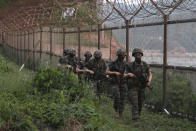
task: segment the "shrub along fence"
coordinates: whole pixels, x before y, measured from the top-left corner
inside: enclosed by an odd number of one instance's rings
[[[100,26],[96,26],[71,28],[45,27],[42,27],[31,31],[21,32],[2,32],[0,35],[0,41],[1,45],[4,49],[5,55],[12,58],[16,63],[20,65],[25,64],[25,66],[29,68],[34,70],[38,69],[40,65],[44,65],[48,64],[57,65],[59,57],[63,54],[63,48],[76,48],[77,56],[82,59],[83,57],[83,53],[88,50],[92,52],[99,49],[103,52],[104,59],[109,60],[113,60],[116,58],[115,53],[118,48],[123,48],[127,50],[130,57],[130,51],[127,45],[131,45],[130,42],[125,41],[127,36],[135,37],[125,30],[137,29],[144,27],[158,27],[161,31],[164,23],[159,21],[158,23],[154,23],[133,25],[107,28],[101,29]],[[172,72],[177,72],[182,75],[183,80],[187,80],[191,82],[184,85],[188,88],[192,88],[195,93],[196,88],[193,80],[196,69],[191,67],[173,66],[169,66],[161,63],[159,65],[155,64],[151,64],[154,69],[158,69],[162,76],[167,71],[169,74],[165,77],[160,78],[160,82],[158,84],[159,89],[162,94],[163,95],[159,94],[160,98],[163,102],[159,101],[162,107],[168,103],[170,98],[169,95],[170,88],[177,88],[174,90],[183,90],[181,86],[172,85],[168,84],[170,79],[173,78]],[[169,21],[168,20],[167,24],[172,25],[178,23],[186,23],[195,22],[194,18],[189,20]],[[118,39],[116,34],[120,34],[123,33],[126,35],[121,35],[122,41]],[[168,92],[164,86],[163,90],[161,88],[164,83],[168,86]],[[138,46],[145,49],[145,45]],[[153,81],[156,81],[156,77],[153,76]],[[177,96],[173,95],[177,100]],[[163,35],[161,32],[159,35]],[[175,107],[172,106],[168,108]],[[131,31],[134,33],[134,30]],[[137,46],[137,44],[134,46],[133,47]],[[176,80],[178,81],[182,79]]]

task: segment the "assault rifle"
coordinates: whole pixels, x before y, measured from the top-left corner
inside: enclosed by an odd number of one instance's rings
[[[150,89],[151,90],[154,88],[151,86],[146,86],[146,83],[149,82],[148,79],[148,77],[146,73],[144,73],[140,74],[136,72],[132,73],[135,74],[136,78],[137,79],[138,79],[142,86],[142,87],[146,87]]]

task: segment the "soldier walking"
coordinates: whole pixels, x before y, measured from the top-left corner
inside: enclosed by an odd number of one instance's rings
[[[96,94],[99,98],[100,100],[100,94],[102,93],[103,87],[103,81],[105,78],[105,77],[107,66],[105,62],[102,58],[102,52],[100,50],[96,50],[98,51],[95,51],[93,55],[94,55],[94,58],[89,61],[88,70],[85,71],[89,72],[92,76],[93,74],[93,81],[94,79],[93,86],[95,88],[96,92]]]
[[[132,118],[135,122],[135,126],[137,126],[139,123],[140,115],[142,110],[142,106],[145,98],[145,88],[150,85],[152,78],[152,73],[151,73],[149,65],[145,62],[141,60],[142,56],[143,56],[143,52],[141,49],[137,48],[135,48],[132,53],[132,56],[135,57],[135,61],[133,62],[129,62],[126,67],[126,74],[123,76],[128,77],[127,85],[128,83],[128,98],[130,102],[132,105]]]
[[[84,54],[85,59],[83,60],[85,61],[80,61],[78,65],[77,71],[78,73],[79,80],[81,80],[81,79],[82,75],[81,77],[82,73],[85,73],[87,68],[88,68],[89,62],[92,56],[91,52],[90,51],[86,51]],[[90,79],[90,74],[89,73],[84,75],[85,79],[85,80],[89,81]]]
[[[109,70],[106,72],[111,76],[112,80],[112,81],[114,92],[113,97],[114,95],[114,102],[113,106],[115,110],[117,118],[119,115],[121,118],[124,108],[124,102],[126,94],[126,82],[123,76],[124,76],[125,71],[126,63],[124,60],[126,54],[125,50],[121,49],[119,49],[116,54],[118,58],[109,65]]]
[[[61,56],[59,60],[59,64],[56,65],[59,67],[61,67],[64,63],[65,65],[66,59],[66,58],[69,54],[69,48],[64,48],[63,51],[63,56]]]
[[[70,48],[69,50],[69,54],[65,57],[65,66],[69,69],[73,71],[75,74],[76,72],[76,70],[78,61],[76,57],[76,52],[74,48]]]

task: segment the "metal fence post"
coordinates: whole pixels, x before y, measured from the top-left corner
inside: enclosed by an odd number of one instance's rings
[[[50,27],[50,62],[52,62],[52,27]]]
[[[12,32],[12,44],[11,48],[12,46],[11,51],[11,55],[13,58],[13,52],[14,40],[14,32]]]
[[[13,51],[14,39],[14,32],[12,32],[12,44],[11,48],[12,46],[11,51],[11,55],[13,58]]]
[[[22,64],[22,31],[20,34],[20,64]]]
[[[23,49],[24,53],[24,63],[26,59],[26,49],[25,45],[26,39],[25,41],[26,35],[24,30],[24,51]]]
[[[35,70],[35,48],[34,50],[35,46],[35,36],[34,29],[32,33],[33,33],[33,68],[32,66],[33,70]]]
[[[42,51],[42,27],[40,27],[40,61],[41,63]]]
[[[78,27],[78,56],[79,60],[81,57],[80,53],[81,55],[81,51],[80,38],[80,27]]]
[[[130,43],[129,34],[130,34],[129,27],[130,21],[128,20],[126,20],[126,54],[127,52],[126,59],[127,63],[129,60],[129,52],[130,44],[129,41]]]
[[[63,28],[63,50],[65,47],[65,30],[67,29]]]
[[[17,64],[19,64],[19,56],[18,52],[19,42],[19,33],[17,31],[17,48],[16,49],[17,53],[16,51],[17,55]]]
[[[29,36],[30,34],[28,30],[27,34],[27,38],[28,36],[27,41],[27,51],[28,61],[27,59],[28,63],[28,68],[30,68],[29,60],[30,56],[28,55],[30,55],[29,51],[30,51],[29,47],[30,49],[29,43],[30,45],[30,37]]]
[[[100,36],[101,38],[101,33],[100,28],[101,30],[101,24],[98,24],[98,50],[100,50],[100,38],[101,40]]]
[[[168,25],[167,23],[168,19],[168,15],[164,15],[164,46],[163,53],[164,51],[163,66],[163,94],[162,103],[162,107],[165,108],[166,100],[166,94],[167,84],[166,86],[167,82],[166,77],[168,76],[166,76],[167,74],[167,54],[168,42],[167,44],[168,40]]]
[[[112,47],[112,31],[111,29],[110,36],[110,55],[109,59],[111,62],[112,57],[111,59],[112,55],[111,57],[112,50],[111,45]]]

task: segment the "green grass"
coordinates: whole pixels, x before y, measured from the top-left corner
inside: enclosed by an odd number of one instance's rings
[[[131,118],[131,108],[129,104],[126,104],[125,110],[122,118],[116,118],[115,113],[113,109],[113,102],[110,98],[102,96],[101,102],[94,97],[88,98],[93,101],[97,112],[100,116],[103,123],[99,130],[104,131],[196,131],[196,125],[189,121],[185,119],[181,119],[171,118],[163,113],[153,113],[145,109],[142,111],[140,127],[134,128],[132,119]],[[0,101],[1,103],[7,105],[3,101],[7,102],[9,98],[15,104],[11,106],[17,108],[12,110],[17,114],[15,115],[20,115],[20,111],[24,109],[31,114],[39,116],[43,112],[38,111],[45,109],[50,113],[56,113],[51,110],[62,110],[57,108],[51,108],[52,105],[59,105],[56,103],[48,103],[51,107],[47,109],[47,105],[44,105],[45,99],[40,99],[41,95],[37,95],[37,98],[30,94],[26,94],[30,91],[27,90],[32,88],[32,80],[35,73],[31,71],[26,69],[22,70],[22,72],[18,72],[20,67],[11,62],[6,59],[9,72],[0,72],[0,95],[2,99]],[[26,120],[31,120],[27,117],[20,119],[24,119],[27,125],[30,123]],[[40,118],[48,117],[46,113],[45,116],[40,116]],[[23,101],[26,105],[23,108]],[[28,127],[33,128],[33,125]],[[33,116],[31,119],[35,119]],[[19,125],[22,123],[16,123]],[[56,97],[54,93],[54,98]],[[51,119],[54,119],[52,116]],[[2,122],[0,126],[1,127]]]
[[[114,114],[115,114],[113,108],[112,109],[112,104],[113,104],[110,98],[104,97],[102,97],[101,104],[98,104],[97,108],[99,109],[99,113],[104,117],[105,121],[107,124],[108,125],[104,127],[104,130],[119,131],[164,131],[196,131],[196,124],[195,124],[191,122],[186,119],[180,119],[172,118],[163,113],[155,113],[151,112],[144,108],[141,115],[140,126],[141,127],[135,128],[133,125],[134,122],[133,121],[131,118],[131,108],[130,104],[126,104],[125,110],[122,118],[116,118]]]

